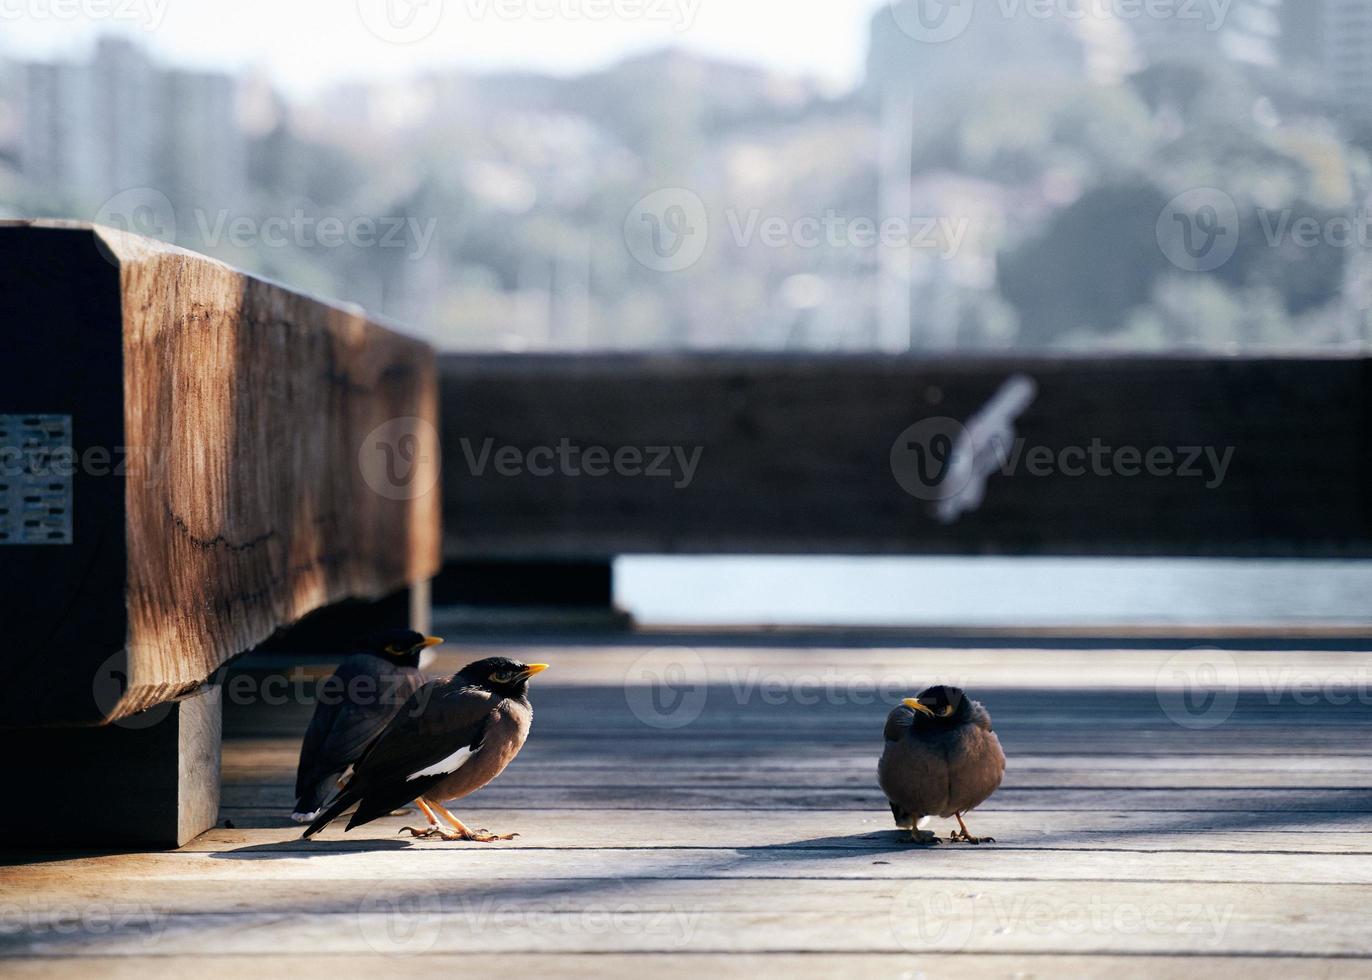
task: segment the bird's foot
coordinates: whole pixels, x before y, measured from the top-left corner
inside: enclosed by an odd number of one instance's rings
[[[422,829],[407,826],[402,828],[399,833],[409,832],[412,837],[424,839],[436,837],[448,842],[475,842],[486,843],[512,840],[519,836],[518,833],[496,834],[484,829],[475,830],[468,828],[461,830],[444,828],[433,826]]]
[[[498,841],[509,841],[518,837],[519,833],[496,834],[484,829],[469,830],[464,833],[455,831],[452,836],[445,836],[445,840],[467,840],[476,842],[487,843]]]
[[[413,838],[425,838],[442,835],[438,827],[432,826],[423,829],[407,826],[402,828],[398,833],[403,833],[408,832]]]
[[[912,843],[922,846],[932,846],[941,843],[936,833],[927,830],[911,829],[911,839]]]
[[[979,845],[983,843],[994,843],[996,838],[990,837],[980,837],[972,836],[964,830],[959,830],[950,832],[949,841],[951,843],[963,842],[974,845]]]

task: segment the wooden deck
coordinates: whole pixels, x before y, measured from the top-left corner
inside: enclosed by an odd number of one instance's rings
[[[175,853],[0,855],[0,975],[328,977],[414,975],[867,975],[901,977],[1109,976],[1372,976],[1372,658],[1346,653],[1215,653],[1209,666],[1163,651],[554,648],[515,654],[554,664],[536,683],[534,732],[523,754],[498,782],[454,810],[470,823],[522,836],[496,845],[424,843],[397,836],[401,817],[305,843],[286,819],[297,746],[311,707],[279,689],[246,708],[227,696],[222,825]],[[887,704],[933,679],[962,683],[990,708],[1011,764],[1004,787],[968,824],[997,844],[912,849],[893,828],[873,775]],[[1236,695],[1181,701],[1182,688],[1198,667],[1242,686]],[[486,651],[448,651],[449,669]],[[98,800],[84,800],[83,819],[98,819]],[[670,678],[655,700],[646,678]]]

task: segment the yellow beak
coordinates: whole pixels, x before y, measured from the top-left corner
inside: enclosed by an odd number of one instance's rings
[[[934,717],[936,712],[923,704],[916,698],[906,698],[901,703],[906,707],[929,716]]]
[[[420,644],[420,648],[428,648],[442,644],[444,641],[442,637],[432,636],[426,636],[422,643]]]
[[[525,680],[549,668],[548,664],[537,663],[528,665],[523,674]]]

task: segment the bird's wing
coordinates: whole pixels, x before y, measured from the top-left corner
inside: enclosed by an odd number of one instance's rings
[[[888,741],[878,766],[879,783],[888,800],[916,819],[930,815],[940,815],[946,810],[949,785],[949,769],[942,746],[907,735],[898,740]]]
[[[317,703],[302,744],[299,760],[295,793],[298,800],[307,797],[322,782],[345,768],[353,759],[339,760],[339,745],[334,742],[336,729],[342,724],[347,727],[345,716],[348,708],[344,696],[348,685],[355,677],[368,672],[370,657],[364,654],[354,654],[343,661],[331,676],[320,686]]]
[[[413,668],[399,667],[369,656],[374,663],[369,667],[374,685],[366,690],[359,689],[355,700],[345,701],[344,710],[337,713],[332,727],[322,747],[321,756],[332,764],[329,773],[341,771],[358,760],[372,741],[378,737],[411,695],[423,685],[422,676]]]
[[[359,795],[367,795],[374,787],[392,783],[419,782],[423,777],[441,775],[454,770],[465,760],[463,750],[473,751],[478,747],[492,711],[498,700],[491,692],[466,686],[455,687],[445,681],[436,681],[424,685],[410,697],[355,767],[355,774],[349,788]]]

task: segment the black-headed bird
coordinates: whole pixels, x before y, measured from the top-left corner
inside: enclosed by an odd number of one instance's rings
[[[427,829],[403,828],[414,836],[481,842],[512,839],[516,835],[470,829],[444,808],[443,803],[470,795],[498,776],[519,752],[528,736],[533,713],[526,691],[530,678],[546,669],[547,664],[525,664],[505,658],[490,658],[470,664],[451,677],[426,684],[410,698],[354,768],[354,775],[302,835],[310,838],[354,804],[358,807],[346,826],[347,831],[415,801],[428,819]]]
[[[302,745],[297,772],[293,820],[308,823],[316,818],[323,804],[346,778],[349,770],[411,695],[423,685],[425,679],[418,668],[422,651],[443,641],[439,638],[404,629],[388,629],[369,634],[320,686],[319,699]]]
[[[936,844],[940,839],[920,826],[929,817],[956,818],[960,829],[949,838],[975,844],[994,841],[992,837],[976,838],[968,830],[962,816],[988,799],[1001,783],[1007,761],[986,709],[956,687],[939,685],[928,688],[914,698],[908,698],[890,712],[884,729],[885,747],[878,765],[879,784],[889,801],[898,828],[909,830],[915,843]]]

